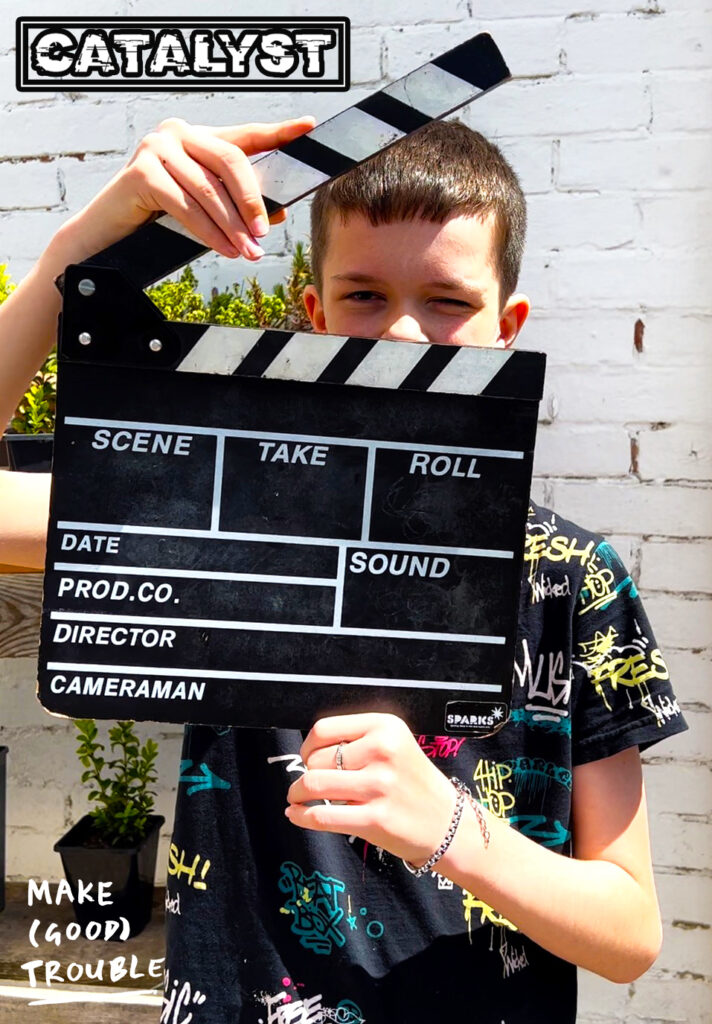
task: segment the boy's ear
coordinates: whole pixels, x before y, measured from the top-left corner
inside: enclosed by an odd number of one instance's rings
[[[323,306],[315,286],[309,283],[304,289],[303,294],[303,301],[308,316],[316,333],[328,333],[327,331]]]
[[[530,301],[527,296],[521,293],[514,293],[509,298],[500,316],[499,325],[500,333],[496,343],[497,347],[508,348],[512,345],[530,313]]]

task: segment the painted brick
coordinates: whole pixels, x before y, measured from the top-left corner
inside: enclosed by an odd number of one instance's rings
[[[566,66],[570,71],[596,74],[671,68],[709,67],[710,51],[709,18],[703,13],[671,13],[667,11],[656,17],[613,15],[592,20],[567,19],[563,38]]]
[[[0,161],[0,210],[43,209],[59,206],[60,202],[60,192],[56,164],[39,161],[26,161],[20,162]]]
[[[526,294],[535,295],[541,309],[550,309],[553,303],[554,271],[550,255],[530,249],[524,256],[522,263],[518,289]]]
[[[662,916],[665,922],[679,921],[689,923],[712,924],[712,879],[694,874],[669,873],[659,870],[656,875],[656,885]]]
[[[57,5],[55,0],[33,0],[31,12],[22,0],[3,0],[3,15],[6,25],[14,24],[16,18],[29,16],[47,18],[55,21],[58,17]],[[127,0],[92,0],[90,11],[92,15],[112,17],[130,13],[127,9]],[[74,16],[87,15],[88,7],[73,1],[62,9],[62,14]]]
[[[683,537],[693,536],[712,537],[712,489],[691,486],[671,485],[658,487],[626,481],[581,482],[572,480],[549,481],[556,512],[598,532],[625,532],[633,523],[640,534]]]
[[[633,0],[589,0],[578,5],[570,0],[546,0],[546,13],[562,15],[568,18],[582,18],[595,17],[604,12],[618,12],[635,8],[638,4]],[[522,19],[524,22],[533,16],[533,12],[540,13],[541,6],[534,7],[528,0],[507,0],[506,5],[499,0],[476,0],[476,11],[481,18],[504,19]]]
[[[705,655],[696,652],[676,650],[666,650],[665,655],[673,683],[680,702],[684,705],[689,702],[712,710],[712,662],[709,654]]]
[[[598,311],[594,317],[590,312],[573,313],[563,310],[553,315],[544,309],[540,296],[533,293],[529,296],[533,303],[532,313],[516,343],[518,348],[546,352],[548,369],[558,366],[575,366],[588,372],[595,372],[602,365],[624,368],[626,374],[636,362],[633,344],[634,324],[639,315],[637,310]],[[705,332],[701,330],[699,347],[702,351]]]
[[[12,737],[13,741],[11,749],[12,765],[12,783],[14,787],[37,786],[46,781],[58,786],[64,791],[70,791],[81,775],[81,768],[73,757],[76,746],[74,730],[70,721],[66,726],[54,724],[60,719],[52,719],[52,725],[33,728],[14,729]]]
[[[706,380],[702,378],[697,367],[648,368],[641,363],[634,370],[621,372],[616,368],[601,367],[596,373],[582,374],[578,367],[551,366],[547,375],[547,390],[557,395],[560,418],[572,422],[603,422],[626,424],[634,422],[667,421],[685,417],[700,421],[709,416],[709,388]]]
[[[518,22],[500,22],[492,34],[514,77],[557,74],[559,67],[559,56],[563,27],[563,23],[559,18],[528,18],[525,32]],[[425,25],[396,27],[388,32],[386,40],[387,48],[386,70],[389,79],[397,79],[445,50],[466,40],[486,26],[476,21],[458,25]]]
[[[127,139],[125,109],[122,102],[102,100],[94,102],[61,103],[44,107],[24,105],[20,108],[0,111],[0,157],[29,157],[60,153],[124,151]]]
[[[69,212],[60,210],[54,211],[18,211],[13,213],[0,215],[0,244],[3,250],[9,254],[11,272],[15,280],[15,269],[18,259],[36,259],[61,225],[69,219]]]
[[[497,144],[517,174],[521,184],[528,197],[549,191],[551,187],[552,143],[544,139],[516,139],[509,137],[505,139],[490,136]],[[477,105],[473,104],[457,115],[462,120],[478,131],[477,118]]]
[[[32,728],[40,730],[46,728],[51,721],[35,695],[37,672],[37,658],[3,658],[0,662],[0,705],[2,709],[2,725],[8,737],[12,730]]]
[[[665,813],[703,815],[712,813],[712,768],[708,765],[699,765],[688,763],[646,765],[644,771],[649,813],[650,817]],[[656,752],[654,746],[650,752]]]
[[[547,352],[547,366],[569,365],[596,372],[600,366],[630,368],[644,366],[696,366],[703,372],[712,368],[712,347],[709,342],[712,325],[712,316],[704,313],[696,314],[682,311],[677,315],[667,311],[642,310],[630,306],[630,297],[615,310],[581,310],[574,312],[556,307],[553,311],[547,310],[540,296],[532,292],[533,310],[517,342],[517,348]],[[644,325],[643,352],[638,354],[634,348],[634,325],[640,317]]]
[[[596,249],[606,249],[632,244],[639,233],[640,215],[632,196],[549,193],[528,198],[528,245],[530,249],[563,249],[581,246]]]
[[[644,335],[644,352],[642,357],[647,365],[697,365],[703,373],[712,366],[712,347],[709,342],[712,317],[708,312],[697,314],[684,310],[677,313],[663,310],[646,311],[641,314],[645,326]]]
[[[0,58],[0,103],[5,104],[11,103],[16,104],[48,102],[56,100],[58,95],[56,91],[38,92],[18,92],[16,88],[16,56],[14,49]],[[6,31],[0,37],[0,52],[4,51],[9,40],[9,35]]]
[[[533,80],[516,80],[492,92],[484,100],[476,102],[479,129],[487,136],[544,136],[561,139],[563,148],[564,137],[596,132],[612,133],[645,128],[649,122],[650,106],[642,76],[613,76],[603,79],[592,76],[557,75],[552,77]],[[604,178],[603,173],[585,187],[599,189]],[[618,187],[606,183],[607,188]]]
[[[68,214],[73,214],[90,202],[97,194],[126,163],[125,154],[117,154],[112,156],[88,156],[82,160],[75,157],[59,157],[51,164],[60,176],[63,183]],[[0,175],[5,165],[0,164]]]
[[[662,865],[688,868],[693,867],[708,870],[712,869],[712,825],[705,822],[682,818],[672,814],[662,814],[657,818],[658,824],[656,829],[651,831],[651,840],[655,866]]]
[[[655,756],[674,759],[709,761],[712,744],[712,712],[693,710],[684,706],[685,700],[678,691],[685,688],[685,680],[677,677],[674,683],[676,692],[682,702],[684,718],[689,727],[687,731],[659,742],[650,752]],[[665,657],[670,657],[671,647],[664,646]],[[654,624],[657,632],[657,620],[653,619]]]
[[[712,541],[680,542],[652,540],[642,543],[642,569],[639,585],[647,590],[660,590],[676,592],[699,592],[712,593]]]
[[[561,139],[558,185],[566,189],[598,189],[605,183],[606,188],[645,192],[706,188],[709,182],[710,143],[705,135],[656,135],[622,139],[614,136],[614,131],[619,125],[617,120],[605,138],[592,139],[570,136]]]
[[[24,785],[19,785],[14,779],[9,787],[7,802],[7,826],[10,831],[27,823],[27,808],[32,806],[32,818],[35,823],[41,822],[44,830],[53,831],[58,839],[65,827],[65,808],[66,790],[63,785],[52,780],[40,786],[37,777],[31,779]],[[14,748],[11,755],[13,769],[16,758]]]
[[[344,12],[350,18],[352,26],[395,25],[399,26],[425,22],[458,22],[467,18],[467,4],[461,0],[445,0],[434,8],[430,0],[394,0],[386,6],[379,0],[362,0],[357,4],[344,6]],[[323,4],[313,3],[303,7],[305,13],[323,14]]]
[[[649,617],[655,624],[656,637],[662,647],[702,648],[709,644],[712,633],[712,597],[691,598],[675,595],[643,592],[647,612]]]
[[[630,461],[630,441],[627,431],[621,426],[582,426],[559,422],[543,424],[539,427],[535,452],[534,472],[540,475],[582,477],[622,476],[628,473]]]
[[[712,75],[708,72],[686,72],[677,70],[673,72],[655,72],[649,76],[653,116],[652,124],[655,129],[661,131],[689,131],[696,132],[712,129]]]
[[[637,538],[620,534],[608,534],[606,538],[607,542],[614,548],[620,559],[637,581],[637,568],[635,563],[639,542]]]
[[[663,945],[655,966],[657,971],[688,972],[698,975],[706,975],[712,960],[712,928],[704,929],[688,929],[670,926],[664,930]]]
[[[352,84],[371,83],[376,83],[380,84],[382,76],[382,53],[384,46],[381,34],[373,29],[361,29],[352,27],[351,38],[351,72],[350,79]]]
[[[712,228],[712,203],[707,192],[691,192],[642,197],[638,203],[642,217],[642,227],[637,240],[645,246],[653,248],[675,248],[693,250],[703,249],[708,243]]]
[[[631,249],[606,252],[584,252],[580,250],[569,250],[554,257],[554,300],[563,308],[588,308],[592,305],[609,309],[630,302],[630,298],[649,308],[706,309],[707,296],[712,293],[712,269],[708,263],[694,255]]]
[[[616,985],[593,973],[579,968],[578,975],[578,1011],[576,1019],[579,1024],[585,1024],[589,1021],[599,1024],[625,1020],[625,1016],[629,1000],[629,994],[626,986]]]
[[[170,93],[156,93],[131,99],[128,109],[128,146],[131,153],[145,135],[154,130],[163,119],[170,117],[179,117],[193,124],[217,126],[237,125],[254,122],[274,122],[310,114],[322,120],[350,105],[352,93],[303,94],[295,92],[267,92],[234,94],[227,92],[203,93],[190,92],[177,95]],[[371,86],[365,93],[373,91]]]
[[[709,1024],[709,982],[705,980],[672,977],[663,978],[646,978],[644,984],[636,983],[630,1003],[630,1020],[635,1020],[651,1018],[656,1022],[678,1021],[687,1024]]]

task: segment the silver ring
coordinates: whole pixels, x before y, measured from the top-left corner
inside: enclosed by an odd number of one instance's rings
[[[337,746],[336,751],[335,757],[336,765],[336,769],[340,770],[344,770],[343,757],[343,748],[347,741],[341,740]]]

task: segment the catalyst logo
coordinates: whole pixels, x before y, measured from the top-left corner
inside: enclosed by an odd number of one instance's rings
[[[16,21],[17,47],[16,87],[21,92],[56,90],[86,91],[267,90],[345,90],[349,88],[349,19],[345,18],[184,18],[68,18],[49,20],[36,17],[20,18]]]
[[[508,705],[503,702],[461,701],[446,704],[444,726],[446,732],[463,735],[484,736],[491,734],[497,731],[504,725],[508,718]]]

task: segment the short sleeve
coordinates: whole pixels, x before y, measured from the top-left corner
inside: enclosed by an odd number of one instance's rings
[[[681,712],[670,683],[668,667],[656,641],[634,581],[611,545],[601,540],[586,566],[581,587],[573,607],[572,650],[572,692],[574,699],[572,730],[572,759],[574,765],[604,758],[636,744],[642,750],[688,727]]]

